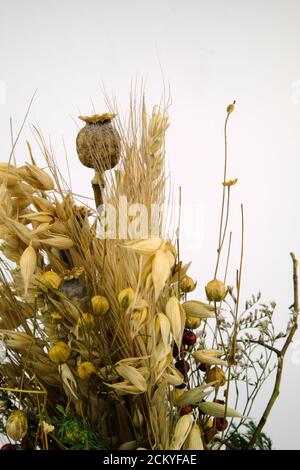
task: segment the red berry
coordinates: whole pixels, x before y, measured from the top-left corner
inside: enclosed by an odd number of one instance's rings
[[[180,389],[184,389],[185,388],[187,384],[184,382],[183,383],[177,386],[175,386],[175,388]]]
[[[185,406],[180,409],[180,414],[181,416],[191,413],[193,410],[193,406],[191,405],[187,405]]]
[[[221,432],[225,430],[228,426],[228,421],[222,417],[216,417],[215,420],[215,426],[217,430]]]
[[[175,366],[180,373],[185,376],[189,370],[190,368],[190,366],[188,362],[183,359],[182,360],[178,360],[175,364]]]
[[[216,399],[212,401],[215,401],[213,402],[224,405],[225,403],[225,401],[224,400]]]
[[[8,443],[8,444],[3,445],[0,449],[1,451],[16,450],[14,446],[13,445]]]
[[[197,339],[195,333],[189,330],[185,329],[183,334],[182,343],[185,345],[190,346],[194,345]]]
[[[203,363],[200,363],[198,367],[199,370],[203,372],[207,372],[207,365]]]

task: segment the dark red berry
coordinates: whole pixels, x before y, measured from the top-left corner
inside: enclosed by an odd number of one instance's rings
[[[182,360],[178,360],[175,364],[175,366],[180,373],[185,376],[189,370],[190,368],[190,366],[188,362],[183,359]]]
[[[207,365],[203,363],[200,363],[198,367],[199,370],[203,372],[207,372]]]
[[[29,439],[28,436],[25,436],[21,441],[21,446],[23,450],[33,450],[33,448],[32,444]]]
[[[185,406],[180,409],[180,414],[181,416],[191,413],[193,410],[193,406],[191,405],[187,405]]]
[[[185,329],[183,334],[182,343],[185,345],[190,346],[194,345],[197,339],[195,333],[189,330]]]
[[[184,389],[185,388],[187,384],[184,382],[182,384],[175,386],[175,388],[180,389]]]
[[[215,420],[215,427],[218,431],[223,432],[228,426],[228,421],[222,417],[216,417]]]
[[[3,445],[0,449],[1,451],[16,450],[14,446],[13,445],[8,443],[8,444]]]

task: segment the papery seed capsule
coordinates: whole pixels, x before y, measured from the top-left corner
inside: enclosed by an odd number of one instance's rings
[[[69,358],[71,351],[70,347],[64,342],[63,341],[59,341],[53,345],[49,350],[48,355],[51,361],[57,364],[61,363],[65,363]]]
[[[46,271],[39,276],[39,280],[42,285],[41,286],[42,291],[46,288],[56,290],[58,290],[62,282],[62,280],[60,276],[56,273],[52,271]]]
[[[210,301],[218,302],[223,300],[226,297],[227,291],[225,284],[223,282],[216,279],[213,279],[213,280],[209,282],[205,288],[207,299]]]
[[[135,293],[133,289],[131,288],[127,288],[122,290],[121,290],[118,295],[118,300],[121,307],[125,309],[129,307],[129,305],[133,302],[135,295]]]
[[[90,378],[91,375],[96,372],[96,370],[95,365],[88,361],[84,361],[86,362],[83,362],[78,366],[77,371],[79,376],[82,380],[86,380]]]
[[[20,440],[27,434],[28,426],[26,415],[22,411],[16,410],[14,411],[12,411],[12,412],[8,418],[6,426],[6,432],[7,436],[15,441],[19,441]]]
[[[109,308],[109,303],[106,297],[98,295],[97,295],[93,297],[92,297],[91,301],[94,313],[99,316],[104,315],[108,312]]]
[[[197,317],[189,316],[187,316],[186,319],[186,325],[185,323],[186,328],[191,329],[195,329],[199,328],[201,323],[201,319]]]
[[[226,381],[226,376],[224,372],[221,368],[216,366],[208,370],[206,378],[206,381],[207,383],[216,382],[213,386],[215,387],[219,387],[225,385]]]
[[[196,283],[190,276],[186,275],[181,281],[180,283],[180,287],[182,292],[187,293],[194,291],[197,285],[197,281]]]

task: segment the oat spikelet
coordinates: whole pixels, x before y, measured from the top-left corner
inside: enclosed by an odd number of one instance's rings
[[[178,300],[176,296],[169,297],[166,307],[166,314],[170,322],[172,334],[177,345],[179,350],[180,350],[182,339],[186,318],[185,312]]]
[[[188,414],[181,417],[178,421],[175,427],[175,429],[172,441],[170,446],[170,450],[180,450],[182,447],[185,441],[191,430],[193,423],[193,419],[192,414]]]
[[[20,267],[22,276],[24,283],[25,296],[27,293],[29,284],[35,271],[37,263],[37,255],[35,250],[30,244],[25,250],[22,255],[20,259]]]
[[[168,256],[161,248],[156,253],[153,260],[152,267],[152,277],[155,293],[155,300],[157,301],[159,296],[163,289],[170,275],[170,264]]]

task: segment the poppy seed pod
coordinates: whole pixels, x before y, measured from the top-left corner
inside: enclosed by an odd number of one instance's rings
[[[40,283],[42,284],[41,288],[43,291],[45,287],[51,289],[55,290],[59,289],[60,285],[61,285],[62,281],[61,277],[56,273],[52,271],[47,271],[43,273],[42,273],[40,277],[39,278]]]
[[[227,291],[225,284],[223,282],[216,279],[213,279],[213,280],[209,282],[205,288],[207,299],[210,301],[218,302],[223,300],[226,297]]]
[[[65,363],[68,359],[70,355],[71,351],[69,346],[64,342],[63,341],[59,341],[53,345],[49,350],[48,355],[51,361],[57,364],[61,363]]]
[[[97,295],[93,297],[92,297],[91,301],[94,313],[99,316],[104,315],[108,312],[109,308],[109,303],[106,297],[98,295]]]
[[[101,115],[85,116],[79,116],[79,119],[85,122],[85,126],[80,130],[77,136],[76,143],[78,156],[82,164],[87,167],[100,171],[108,170],[116,166],[120,157],[120,137],[118,132],[112,125],[112,119],[117,115],[106,113]]]
[[[12,411],[12,412],[8,418],[6,426],[6,432],[7,436],[15,441],[19,441],[20,440],[27,434],[28,426],[26,415],[22,411],[16,410],[14,411]]]
[[[212,367],[214,368],[209,369],[206,376],[206,381],[207,383],[216,382],[213,386],[218,387],[225,385],[226,381],[226,376],[223,370],[219,367]]]

